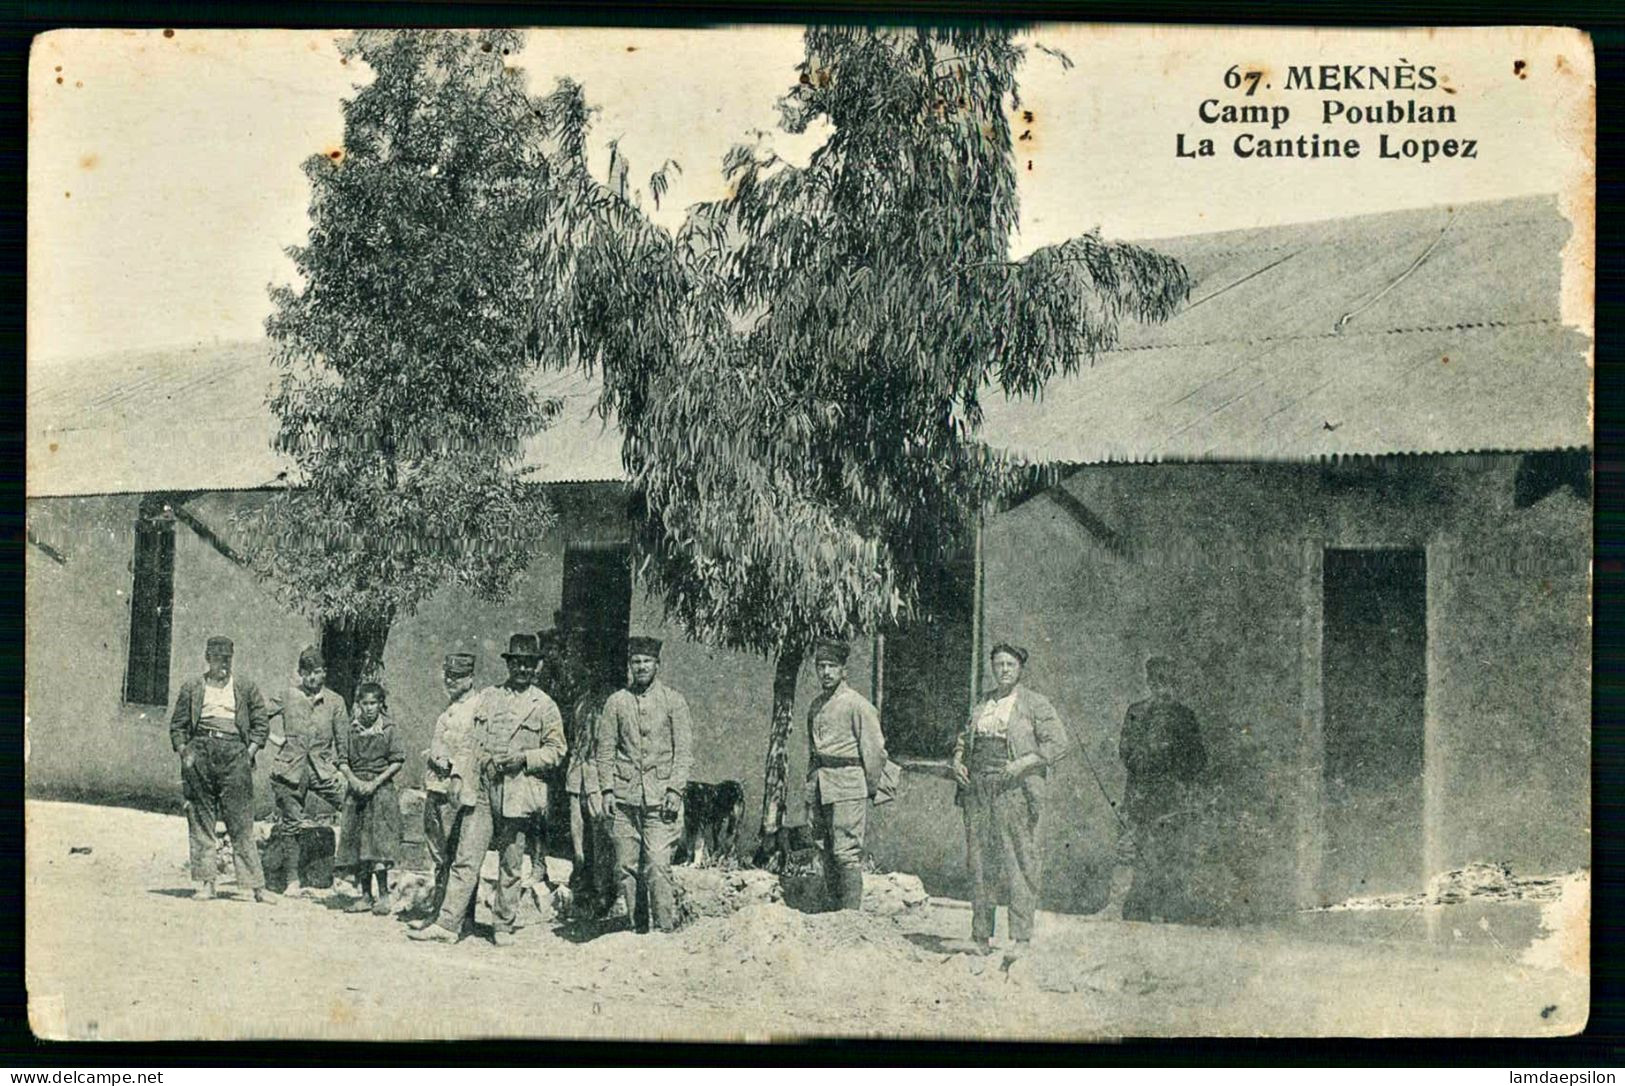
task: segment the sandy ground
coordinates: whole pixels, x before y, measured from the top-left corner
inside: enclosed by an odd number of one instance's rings
[[[1201,929],[1040,914],[1035,954],[1006,971],[1001,961],[954,952],[970,921],[961,904],[937,902],[898,920],[848,914],[806,915],[779,905],[753,905],[729,918],[703,918],[671,936],[641,936],[625,931],[591,937],[549,924],[525,928],[509,949],[473,937],[454,947],[409,942],[400,919],[342,913],[321,900],[279,900],[275,906],[254,905],[245,895],[205,903],[190,899],[184,823],[177,817],[73,804],[27,803],[27,983],[35,1032],[54,1038],[158,1039],[280,1037],[383,1039],[524,1036],[757,1039],[797,1036],[985,1036],[1084,1039],[1142,1035],[1537,1035],[1576,1032],[1587,1018],[1588,985],[1574,954],[1396,935],[1383,940],[1279,928]]]

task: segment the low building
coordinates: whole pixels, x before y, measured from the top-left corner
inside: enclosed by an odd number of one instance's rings
[[[898,801],[876,812],[873,849],[880,864],[919,873],[934,893],[964,895],[964,841],[945,758],[985,679],[987,647],[1007,639],[1032,649],[1026,682],[1053,699],[1074,738],[1074,754],[1055,771],[1045,829],[1046,907],[1088,911],[1105,897],[1124,777],[1114,744],[1127,706],[1144,695],[1143,662],[1151,653],[1174,657],[1208,752],[1187,879],[1217,919],[1241,919],[1365,893],[1419,888],[1430,875],[1475,860],[1505,861],[1523,873],[1589,864],[1590,456],[1588,340],[1561,320],[1561,256],[1570,228],[1549,199],[1525,199],[1150,242],[1190,267],[1196,284],[1188,307],[1164,326],[1125,328],[1121,344],[1085,372],[1053,382],[1040,402],[989,403],[987,441],[1051,467],[1055,483],[987,517],[976,549],[930,588],[936,619],[886,634],[854,655],[853,681],[879,704],[892,753],[907,767]],[[239,344],[30,371],[27,737],[29,793],[175,803],[179,777],[163,726],[178,678],[200,667],[203,638],[218,631],[237,639],[239,668],[271,687],[287,681],[299,647],[318,635],[234,561],[233,516],[279,487],[263,393],[270,376],[264,346]],[[770,662],[684,642],[633,583],[616,433],[590,417],[596,389],[576,377],[557,377],[566,419],[531,448],[561,520],[511,602],[491,606],[449,590],[392,630],[386,656],[392,708],[418,750],[440,705],[436,665],[442,651],[479,652],[482,680],[497,681],[507,633],[548,627],[558,609],[605,630],[665,633],[667,673],[696,707],[697,779],[743,780],[752,816],[758,804],[771,683]],[[799,777],[805,742],[792,740],[792,777]]]

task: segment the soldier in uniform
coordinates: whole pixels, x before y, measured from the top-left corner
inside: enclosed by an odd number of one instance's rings
[[[435,921],[444,898],[452,860],[456,851],[465,795],[478,787],[478,771],[467,762],[473,727],[475,655],[468,653],[446,654],[443,663],[443,682],[449,704],[435,722],[430,747],[426,752],[424,820],[425,841],[434,872],[434,891],[425,917],[414,923],[417,928],[426,928]]]
[[[495,944],[502,947],[511,944],[522,872],[526,827],[533,813],[546,810],[547,792],[541,776],[561,763],[567,750],[561,715],[555,702],[532,682],[541,656],[535,634],[514,634],[503,657],[510,673],[506,683],[481,690],[474,707],[469,760],[479,771],[479,783],[460,798],[463,814],[459,838],[437,922],[408,934],[411,939],[454,943],[459,939],[479,886],[480,870],[488,848],[499,852],[500,870],[493,907]]]
[[[315,645],[305,648],[299,656],[295,681],[281,698],[272,700],[268,714],[271,720],[281,719],[281,734],[271,733],[268,740],[278,748],[270,776],[276,815],[270,847],[281,854],[287,877],[286,895],[296,896],[302,892],[299,883],[299,833],[313,824],[307,805],[313,793],[336,810],[343,805],[347,786],[335,760],[336,744],[347,731],[350,719],[343,697],[325,686],[325,661]]]
[[[590,804],[592,817],[609,815],[623,902],[635,927],[640,892],[647,892],[652,927],[671,932],[677,923],[670,866],[684,794],[693,763],[692,726],[688,706],[683,696],[658,680],[661,641],[647,637],[633,637],[628,640],[628,685],[610,695],[598,720],[595,772],[600,793]]]
[[[823,844],[827,902],[831,908],[860,909],[862,894],[862,858],[868,807],[879,786],[888,759],[878,713],[871,703],[846,684],[849,647],[845,642],[826,640],[815,645],[814,660],[821,691],[809,707],[809,754],[806,798],[808,821]]]
[[[1124,919],[1181,921],[1191,913],[1193,905],[1184,889],[1188,874],[1182,847],[1190,819],[1191,787],[1206,766],[1205,749],[1194,713],[1175,698],[1176,664],[1166,657],[1152,656],[1146,661],[1145,672],[1150,696],[1128,707],[1118,748],[1127,772],[1125,803],[1130,837],[1120,848],[1119,861],[1133,864],[1132,885],[1121,908]]]
[[[180,759],[189,835],[191,875],[200,885],[195,897],[202,900],[215,898],[219,863],[216,823],[224,820],[231,839],[237,887],[250,890],[256,903],[275,903],[264,889],[264,878],[253,830],[253,763],[269,737],[267,706],[255,683],[232,672],[234,644],[225,637],[210,637],[206,644],[206,673],[182,683],[170,721],[171,746]]]

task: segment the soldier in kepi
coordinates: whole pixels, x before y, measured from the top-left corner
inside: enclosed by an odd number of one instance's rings
[[[661,641],[647,637],[633,637],[628,640],[628,685],[610,695],[599,718],[595,772],[600,791],[591,813],[594,818],[609,814],[621,892],[629,920],[637,927],[639,892],[647,892],[649,918],[654,929],[671,932],[676,926],[675,903],[670,867],[685,792],[693,761],[692,726],[688,706],[683,696],[658,680]]]
[[[815,645],[814,661],[821,692],[809,706],[809,755],[806,797],[808,820],[823,845],[827,904],[829,908],[860,909],[862,899],[862,859],[868,807],[879,787],[888,760],[878,714],[871,703],[846,684],[849,647],[845,642],[826,640]]]
[[[253,830],[253,764],[269,735],[267,707],[256,685],[245,677],[233,675],[234,643],[225,637],[208,638],[205,675],[184,681],[169,722],[172,747],[180,759],[189,835],[191,876],[200,886],[194,897],[204,900],[215,898],[219,862],[216,822],[224,821],[231,841],[237,887],[251,891],[255,902],[275,903],[264,889],[264,878]]]
[[[1186,891],[1190,867],[1188,832],[1194,817],[1193,785],[1206,766],[1205,748],[1194,712],[1176,699],[1177,669],[1173,659],[1154,655],[1145,662],[1145,674],[1150,696],[1128,707],[1118,747],[1127,773],[1125,803],[1128,828],[1118,852],[1119,871],[1114,873],[1113,897],[1120,900],[1123,919],[1178,922],[1192,917],[1198,905]],[[1132,885],[1125,887],[1124,866],[1132,867]],[[1108,913],[1117,911],[1117,901],[1108,904]]]
[[[475,655],[468,653],[452,653],[445,656],[442,671],[448,704],[435,723],[426,757],[424,819],[425,842],[434,873],[434,889],[425,915],[413,924],[418,929],[429,927],[438,915],[445,894],[452,858],[455,854],[464,809],[462,800],[478,785],[477,771],[466,763],[473,727]]]
[[[280,734],[273,730],[268,741],[278,747],[270,776],[276,814],[270,845],[273,855],[280,855],[287,878],[286,894],[293,897],[302,894],[299,880],[300,832],[314,824],[308,806],[311,795],[318,796],[336,811],[343,805],[346,785],[335,760],[336,743],[350,723],[344,698],[325,686],[325,661],[315,645],[300,652],[295,680],[288,690],[268,707],[271,721],[280,720]]]
[[[505,683],[481,690],[474,707],[469,759],[479,772],[479,783],[460,798],[464,816],[438,919],[430,926],[409,932],[409,939],[455,943],[462,935],[479,887],[480,871],[488,848],[499,853],[499,876],[492,908],[494,919],[493,941],[500,947],[512,944],[526,842],[524,833],[533,812],[546,810],[547,790],[541,776],[561,763],[567,748],[558,705],[532,682],[541,657],[535,634],[514,634],[503,657],[510,675]]]

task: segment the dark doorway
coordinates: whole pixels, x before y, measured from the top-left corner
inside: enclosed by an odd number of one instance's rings
[[[1331,902],[1364,895],[1421,889],[1424,880],[1423,844],[1424,703],[1426,687],[1426,558],[1421,549],[1379,549],[1371,550],[1326,550],[1324,558],[1323,654],[1325,847],[1322,868],[1322,895]]]
[[[591,670],[600,682],[618,684],[623,681],[626,662],[625,644],[629,631],[632,592],[630,550],[627,544],[594,544],[574,543],[565,549],[560,615],[561,625],[578,633],[582,652],[588,659]]]
[[[936,759],[950,757],[956,732],[964,723],[972,701],[971,672],[975,655],[973,621],[975,598],[975,565],[972,556],[943,567],[938,576],[921,584],[922,612],[916,619],[885,634],[881,682],[881,707],[888,750],[895,756]]]
[[[632,586],[630,548],[626,543],[567,543],[564,555],[560,605],[552,630],[543,630],[544,660],[537,681],[559,705],[569,733],[575,712],[592,712],[606,695],[625,681],[626,639],[629,633]],[[569,800],[560,770],[550,781],[548,824],[548,853],[562,857],[571,855]]]

